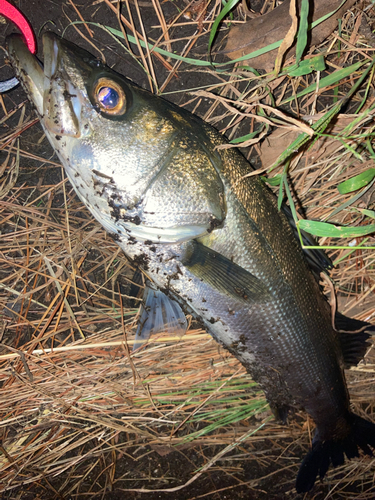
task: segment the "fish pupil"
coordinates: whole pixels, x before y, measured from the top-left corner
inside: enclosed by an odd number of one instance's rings
[[[109,87],[101,87],[98,92],[97,97],[98,101],[101,106],[102,107],[106,109],[113,109],[117,107],[115,106],[118,106],[120,99],[118,92],[113,88]]]

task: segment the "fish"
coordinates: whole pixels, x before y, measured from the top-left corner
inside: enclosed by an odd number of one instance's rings
[[[46,135],[60,160],[75,191],[92,215],[114,239],[132,263],[143,270],[149,285],[138,339],[161,330],[169,321],[182,331],[186,330],[185,315],[192,314],[215,340],[239,360],[263,390],[275,416],[285,422],[291,409],[304,409],[315,422],[316,429],[311,448],[302,463],[296,479],[296,488],[299,493],[311,490],[318,476],[324,477],[330,465],[337,466],[359,455],[360,450],[370,456],[375,445],[375,424],[351,412],[344,370],[360,362],[367,350],[371,325],[336,314],[334,328],[330,306],[325,297],[288,220],[288,210],[279,210],[276,198],[257,175],[248,176],[251,166],[236,148],[218,148],[228,142],[219,132],[193,114],[139,87],[81,48],[51,32],[43,34],[44,65],[31,53],[20,36],[12,34],[7,40],[8,57],[27,95],[34,106]]]

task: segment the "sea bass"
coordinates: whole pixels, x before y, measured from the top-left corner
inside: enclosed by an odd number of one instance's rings
[[[303,461],[296,482],[297,492],[310,491],[318,474],[323,477],[331,463],[335,466],[358,455],[359,448],[369,455],[375,444],[375,425],[351,412],[343,368],[357,363],[366,351],[366,324],[339,317],[346,330],[363,330],[358,333],[340,333],[333,328],[330,307],[309,267],[284,213],[278,210],[276,199],[257,176],[246,177],[250,165],[236,149],[217,149],[227,141],[216,130],[188,112],[138,87],[106,66],[84,50],[52,33],[43,35],[44,68],[29,51],[20,37],[15,34],[8,39],[9,58],[29,98],[35,107],[47,137],[58,155],[77,194],[93,215],[114,238],[129,259],[140,266],[153,284],[148,309],[154,300],[171,305],[170,316],[179,322],[179,309],[191,313],[202,323],[213,338],[237,357],[263,389],[274,413],[284,420],[290,408],[304,408],[313,419],[317,427],[311,450]],[[152,323],[166,321],[160,314]],[[147,331],[155,330],[154,324]]]

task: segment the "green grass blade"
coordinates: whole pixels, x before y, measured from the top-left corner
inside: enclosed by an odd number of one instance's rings
[[[153,51],[170,58],[182,61],[192,65],[206,67],[213,66],[217,68],[225,66],[239,62],[248,60],[259,56],[278,48],[281,44],[283,40],[280,40],[260,49],[237,59],[221,63],[213,63],[209,61],[185,57],[160,48],[150,43],[147,44],[150,51]],[[212,35],[211,45],[208,45],[211,47],[214,36],[217,30],[217,26],[222,19],[239,0],[230,0],[219,14],[220,18],[215,27],[216,19],[214,24],[215,28],[214,34],[212,36],[213,28],[211,29],[210,40]],[[107,31],[121,39],[125,39],[122,31],[111,27],[92,22],[87,22],[84,24],[89,24],[98,27]],[[337,10],[333,11],[314,22],[309,29],[313,28],[335,13]],[[129,42],[133,44],[137,44],[135,37],[131,35],[126,35]],[[143,48],[146,48],[146,43],[139,39],[138,42]],[[83,21],[75,21],[67,25],[83,24]],[[62,36],[64,37],[65,29]],[[227,7],[229,4],[230,8]]]
[[[323,55],[319,55],[312,58],[301,61],[297,68],[295,67],[296,65],[291,66],[290,68],[286,68],[288,75],[293,77],[302,76],[308,75],[314,71],[325,71],[325,61]]]
[[[365,243],[370,239],[368,238],[364,238],[359,244],[352,247],[350,252],[342,254],[338,259],[333,262],[333,266],[336,267],[339,263],[348,258],[348,256],[352,255],[358,248],[367,248],[369,247],[365,247]]]
[[[302,0],[301,4],[299,24],[297,39],[296,50],[296,63],[299,64],[302,58],[302,56],[307,44],[308,22],[309,4],[309,0]]]
[[[375,152],[373,148],[371,143],[372,135],[370,139],[370,137],[367,138],[366,144],[368,151],[369,151],[372,158],[373,159],[375,159]]]
[[[364,189],[357,193],[334,210],[325,220],[327,221],[338,213],[347,208],[354,203],[360,198],[371,188],[374,183],[375,178],[372,182],[367,185]]]
[[[170,58],[182,61],[188,64],[205,67],[212,66],[219,67],[224,66],[249,59],[257,57],[277,48],[281,43],[281,39],[279,42],[275,42],[252,53],[241,57],[237,59],[223,63],[217,63],[213,64],[212,62],[198,59],[191,58],[179,55],[160,48],[148,43],[148,47],[152,53],[153,51]],[[114,35],[120,38],[124,39],[123,33],[119,30],[108,26],[103,26],[97,23],[86,23],[88,24],[92,24],[103,29],[106,29]],[[134,36],[130,35],[126,35],[130,43],[136,44],[136,40]],[[138,40],[140,45],[145,48],[146,44],[143,40]],[[71,24],[80,24],[83,22],[79,21]]]
[[[297,226],[298,224],[299,229],[306,231],[308,233],[318,237],[348,238],[359,237],[367,235],[375,232],[375,224],[370,224],[365,226],[353,227],[338,226],[324,222],[305,220],[303,219],[298,221]]]
[[[210,56],[211,48],[216,35],[220,23],[225,16],[238,4],[240,0],[229,0],[224,6],[217,17],[216,18],[212,26],[210,33],[208,44],[208,52],[210,58]]]
[[[267,46],[252,53],[245,55],[230,62],[231,63],[241,62],[242,61],[251,59],[275,49],[277,49],[281,44],[283,40],[278,41],[273,43]],[[341,4],[333,11],[332,11],[313,22],[309,27],[309,31],[310,30],[317,26],[336,13],[344,4],[347,0],[343,0]],[[220,66],[225,65],[230,63],[219,63],[221,64],[216,64],[216,66]]]
[[[321,79],[319,83],[319,89],[321,90],[325,88],[333,85],[347,77],[351,75],[356,71],[360,69],[368,61],[360,61],[350,66],[339,70],[338,70],[327,76]],[[285,104],[293,100],[304,96],[316,90],[316,82],[300,92],[296,96],[292,96],[284,100],[283,100],[281,104]]]
[[[323,16],[317,20],[312,23],[310,29],[312,29],[318,25],[319,24],[323,22],[330,17],[336,13],[344,5],[347,0],[343,0],[339,6],[333,11],[332,11],[324,16]]]
[[[230,141],[230,144],[236,144],[244,142],[254,138],[260,133],[262,128],[260,128],[256,130],[255,131],[244,136],[238,137]]]
[[[375,177],[375,168],[369,168],[364,172],[349,179],[339,184],[337,187],[340,194],[346,194],[350,192],[358,190],[368,185]]]
[[[278,209],[280,212],[284,197],[284,182],[285,174],[282,174],[280,181],[278,195]]]
[[[269,168],[268,172],[271,172],[273,169],[282,164],[290,157],[302,148],[306,144],[311,140],[311,136],[305,133],[301,133],[289,146],[279,157],[273,165]],[[341,108],[340,101],[330,110],[313,125],[312,124],[312,128],[317,131],[321,132],[327,127],[334,116],[338,113]]]
[[[362,84],[373,67],[375,62],[375,57],[368,67],[346,95],[327,112],[311,127],[316,133],[316,137],[314,141],[312,141],[311,145],[318,139],[319,135],[323,133],[331,121],[340,111],[343,107]],[[297,151],[299,151],[302,146],[311,141],[311,136],[305,133],[301,133],[293,142],[279,157],[267,172],[271,172],[274,168],[283,163]],[[364,62],[356,64],[364,65]],[[352,68],[357,65],[352,65],[351,68]]]
[[[366,209],[358,208],[355,209],[357,210],[364,215],[369,217],[373,219],[375,219],[375,211]]]
[[[369,93],[371,89],[372,84],[374,75],[374,70],[375,68],[373,66],[371,76],[369,79],[365,93],[361,102],[355,113],[358,114],[367,101]]]
[[[178,60],[183,61],[189,64],[199,66],[210,66],[211,64],[210,62],[181,56],[155,46],[148,42],[148,47],[151,52],[153,51],[165,56]],[[123,33],[119,30],[108,26],[102,26],[97,23],[89,23],[95,25],[99,27],[105,28],[109,31],[114,35],[120,38],[124,39]],[[127,35],[128,41],[131,43],[136,44],[136,40],[134,36],[130,35]],[[142,40],[138,40],[139,44],[144,48],[146,48],[146,43]]]
[[[276,174],[275,176],[271,177],[260,176],[261,179],[266,183],[271,186],[279,186],[282,180],[282,174]]]
[[[258,398],[247,404],[243,404],[240,406],[232,409],[230,408],[226,408],[218,412],[205,412],[202,414],[195,415],[191,420],[195,422],[204,421],[209,421],[210,423],[202,429],[186,436],[183,440],[188,442],[208,434],[227,425],[233,424],[240,421],[254,416],[259,413],[263,412],[269,407],[265,399],[266,398]]]

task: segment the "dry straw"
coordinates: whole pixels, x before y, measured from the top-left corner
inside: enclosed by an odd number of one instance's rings
[[[202,478],[209,471],[219,471],[222,477],[238,478],[220,490],[226,495],[235,495],[238,487],[266,491],[258,486],[276,484],[283,495],[293,494],[294,478],[313,432],[313,425],[302,412],[286,427],[274,422],[262,394],[238,362],[193,324],[184,338],[158,336],[146,348],[132,353],[138,306],[127,297],[134,271],[117,247],[76,198],[59,165],[55,161],[28,106],[1,99],[4,126],[9,127],[0,139],[4,160],[1,168],[0,235],[0,379],[2,386],[0,397],[0,490],[10,498],[22,487],[25,492],[42,488],[48,498],[101,494],[112,489],[141,491],[177,491]],[[292,78],[287,74],[258,76],[247,68],[228,66],[224,73],[201,67],[199,79],[208,83],[184,96],[189,107],[233,138],[243,134],[250,155],[262,154],[263,173],[300,133],[306,132],[324,113],[327,106],[344,95],[359,76],[358,71],[341,83],[297,97],[300,90],[318,82],[319,73]],[[359,191],[341,194],[336,186],[373,167],[372,149],[374,93],[372,75],[311,149],[305,149],[291,159],[287,176],[299,213],[310,220],[328,220],[337,224],[360,226],[369,222],[362,209],[372,210],[375,198],[372,184]],[[220,3],[183,4],[181,11],[166,14],[166,5],[155,0],[148,7],[125,2],[120,11],[108,1],[94,3],[121,21],[122,32],[135,37],[137,44],[128,46],[145,69],[150,89],[172,93],[171,80],[187,76],[195,68],[152,51],[154,46],[173,52],[178,46],[185,57],[196,57],[220,8]],[[337,292],[339,309],[350,316],[374,322],[374,252],[357,246],[375,244],[372,236],[347,239],[321,238],[321,244],[346,248],[327,250],[337,264],[331,275]],[[373,41],[364,35],[357,17],[366,15],[371,26],[374,13],[370,2],[364,2],[364,11],[354,8],[346,13],[340,28],[315,50],[326,55],[328,74],[358,61],[358,47],[366,57],[373,58]],[[322,488],[326,499],[353,498],[353,491],[362,491],[356,498],[372,498],[373,460],[365,459],[350,462],[328,473],[329,490]],[[147,454],[157,454],[166,462],[174,448],[186,454],[195,448],[199,457],[183,480],[172,474],[169,479],[127,470],[120,464],[126,459],[142,462]],[[356,412],[373,420],[375,360],[371,349],[365,361],[348,373],[349,389]],[[95,44],[104,31],[86,24],[73,27]],[[78,4],[70,11],[71,20],[98,21],[94,14],[89,20]],[[257,466],[250,479],[241,474],[245,464]],[[288,96],[294,96],[289,107],[280,105]],[[282,174],[283,165],[269,175]],[[221,29],[227,29],[229,17]],[[159,68],[161,61],[168,72]]]

